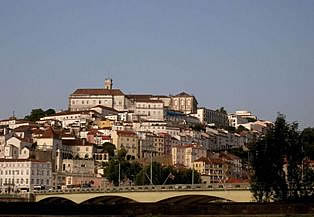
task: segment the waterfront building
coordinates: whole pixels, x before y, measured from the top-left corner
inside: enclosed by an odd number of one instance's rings
[[[37,188],[42,189],[47,189],[51,188],[52,184],[52,171],[51,162],[47,161],[43,161],[28,159],[0,159],[0,182],[1,192],[5,192],[9,193],[11,192],[26,191],[32,191]]]

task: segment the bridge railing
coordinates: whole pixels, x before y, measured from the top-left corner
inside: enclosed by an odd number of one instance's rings
[[[214,183],[212,184],[193,184],[195,185],[188,184],[166,185],[154,185],[132,186],[110,186],[102,188],[74,188],[59,190],[42,190],[33,192],[36,194],[52,194],[81,193],[101,193],[108,192],[106,193],[123,192],[151,192],[174,191],[208,191],[210,190],[215,191],[219,190],[223,191],[230,190],[248,190],[250,187],[249,183],[224,183],[222,184]]]

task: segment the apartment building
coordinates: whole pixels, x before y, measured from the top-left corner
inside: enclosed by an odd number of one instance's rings
[[[197,113],[191,115],[198,118],[202,124],[209,125],[213,125],[220,128],[224,128],[228,126],[229,125],[228,120],[228,115],[222,112],[216,111],[202,107],[197,109]]]
[[[0,159],[0,182],[1,192],[5,192],[9,193],[23,190],[26,191],[31,192],[35,189],[39,187],[41,188],[48,189],[52,187],[52,171],[51,162],[47,161],[42,161],[25,159]]]
[[[227,172],[228,170],[228,166],[222,159],[216,158],[207,158],[203,157],[194,161],[193,166],[194,169],[202,175],[202,181],[204,181],[207,183],[224,183],[228,178]]]
[[[128,154],[130,157],[135,159],[139,157],[139,142],[138,137],[136,133],[132,131],[126,131],[114,130],[111,135],[112,141],[113,144],[115,145],[117,150],[120,150],[121,148],[125,148],[127,152],[127,156]]]
[[[197,159],[201,158],[202,157],[206,157],[207,152],[206,149],[199,145],[195,144],[190,144],[181,146],[180,145],[172,147],[172,164],[175,165],[182,165],[188,168],[192,168],[193,166],[193,162]]]
[[[134,115],[138,116],[141,119],[152,121],[163,121],[165,116],[165,110],[164,106],[163,101],[159,100],[150,100],[138,99],[135,103],[135,108]]]

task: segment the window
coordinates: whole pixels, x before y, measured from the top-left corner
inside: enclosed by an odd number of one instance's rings
[[[26,179],[26,184],[28,184],[28,179]]]

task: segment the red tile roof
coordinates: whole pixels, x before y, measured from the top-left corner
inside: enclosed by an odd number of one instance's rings
[[[121,96],[125,94],[119,89],[77,89],[76,91],[71,94],[74,95],[106,95]]]
[[[1,158],[0,161],[1,162],[38,162],[47,163],[51,161],[36,160],[34,159],[5,159]]]
[[[110,107],[107,107],[102,105],[98,105],[91,108],[100,108],[111,111],[118,113],[118,111]]]
[[[43,131],[41,136],[38,138],[59,138],[59,136],[50,126],[49,128]]]
[[[117,134],[120,136],[135,137],[137,136],[135,132],[131,131],[117,131]]]
[[[163,103],[163,101],[159,100],[144,99],[136,99],[136,102],[143,103]]]

